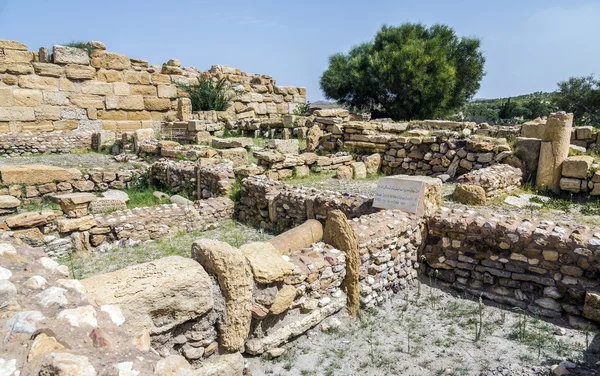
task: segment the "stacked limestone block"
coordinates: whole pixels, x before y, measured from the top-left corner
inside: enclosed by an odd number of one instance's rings
[[[598,229],[569,223],[556,223],[545,220],[516,219],[497,215],[492,217],[472,211],[453,210],[442,208],[428,220],[429,233],[423,253],[430,269],[434,269],[439,279],[450,282],[458,289],[513,307],[519,307],[533,314],[549,317],[558,317],[566,313],[572,323],[577,323],[581,315],[589,319],[600,321],[600,314],[593,305],[597,300],[598,276],[600,265],[600,241]]]
[[[600,166],[592,156],[570,156],[563,161],[562,166],[560,183],[560,189],[567,192],[588,194],[594,196],[600,195]]]
[[[214,197],[225,196],[229,195],[236,179],[234,172],[233,165],[230,163],[222,163],[206,166],[198,169],[198,191],[197,196],[204,199]]]
[[[210,76],[216,79],[224,78],[232,84],[232,88],[235,93],[231,110],[236,114],[235,118],[239,120],[262,117],[277,117],[286,114],[292,114],[297,104],[302,104],[306,103],[306,89],[302,88],[287,86],[277,86],[275,81],[271,76],[245,73],[238,69],[227,66],[216,65],[211,67],[209,72]]]
[[[177,121],[187,122],[193,119],[191,102],[179,85],[196,84],[200,75],[216,79],[224,78],[232,84],[232,104],[225,118],[232,122],[242,119],[265,117],[277,117],[292,113],[297,104],[306,102],[306,90],[302,88],[277,86],[271,77],[244,73],[236,69],[223,66],[215,66],[208,72],[201,72],[194,68],[182,68],[178,60],[172,59],[161,66],[152,66],[146,61],[107,51],[103,43],[89,42],[90,52],[85,49],[57,45],[53,46],[51,56],[44,47],[42,53],[27,51],[27,45],[13,41],[0,41],[0,132],[97,131],[102,129],[120,132],[127,132],[142,128],[160,128],[161,123]]]
[[[270,349],[277,347],[307,330],[329,315],[338,311],[346,304],[341,286],[346,272],[345,253],[323,243],[314,243],[310,247],[282,255],[269,243],[250,243],[240,247],[251,268],[254,281],[254,287],[252,295],[252,323],[250,335],[245,345],[246,352],[253,354],[261,354]]]
[[[74,133],[70,132],[56,131],[57,132],[37,133],[26,132],[22,133],[0,133],[0,157],[10,157],[23,156],[48,153],[60,153],[83,152],[91,149],[92,132],[80,132]]]
[[[144,172],[144,168],[134,169],[129,168],[114,172],[108,171],[93,171],[84,173],[76,169],[70,169],[41,165],[20,165],[15,166],[0,166],[0,195],[9,195],[26,202],[33,201],[39,201],[44,198],[60,194],[75,192],[86,192],[105,191],[110,188],[121,189],[131,187]]]
[[[198,165],[196,162],[188,161],[177,161],[163,160],[155,162],[150,166],[149,173],[150,179],[152,182],[161,186],[167,187],[172,191],[176,193],[184,192],[193,196],[196,196],[198,183],[197,179],[198,173]]]
[[[464,175],[460,176],[457,180],[458,183],[476,185],[482,187],[485,191],[486,197],[490,198],[494,197],[517,190],[521,187],[523,175],[522,170],[506,164],[499,164],[477,170],[474,170]]]
[[[354,161],[353,156],[345,152],[341,152],[333,154],[321,155],[310,152],[299,154],[287,154],[271,149],[266,149],[253,152],[253,156],[258,160],[258,164],[265,169],[267,176],[274,180],[280,180],[294,176],[304,176],[308,175],[310,171],[317,173],[326,172],[334,172],[344,166],[351,166]]]
[[[294,186],[269,179],[263,175],[249,177],[242,180],[241,197],[240,201],[236,208],[236,218],[257,227],[273,230],[285,230],[304,223],[308,219],[317,219],[324,223],[330,211],[339,208],[349,219],[380,211],[372,207],[372,199],[360,196],[352,196],[329,191],[322,191],[315,189]]]
[[[408,287],[409,283],[418,276],[419,262],[417,253],[422,243],[425,230],[424,221],[400,211],[387,210],[381,212],[352,219],[348,221],[356,236],[361,259],[360,272],[360,282],[361,304],[368,307],[380,304],[395,292]]]

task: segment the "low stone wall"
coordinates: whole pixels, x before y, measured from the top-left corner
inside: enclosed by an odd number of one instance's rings
[[[60,153],[83,152],[90,150],[92,142],[92,132],[68,132],[56,131],[58,132],[36,133],[27,132],[17,133],[0,133],[0,157],[12,157],[36,154],[49,153]]]
[[[231,163],[221,163],[207,166],[198,169],[198,187],[197,196],[204,199],[212,197],[227,196],[229,193],[235,181],[235,176],[233,166]]]
[[[360,282],[361,304],[368,307],[381,303],[394,293],[407,287],[408,283],[417,277],[419,268],[418,252],[424,242],[425,224],[423,220],[400,211],[388,210],[349,220],[350,225],[356,237],[361,259],[360,272]]]
[[[238,219],[253,226],[270,230],[285,230],[301,224],[308,219],[317,219],[324,223],[330,210],[339,209],[349,218],[353,218],[379,211],[372,207],[372,199],[364,197],[344,195],[334,192],[292,186],[281,182],[271,180],[264,176],[259,175],[243,179],[242,184],[240,201],[236,208],[236,215]]]
[[[590,307],[599,287],[600,257],[600,229],[568,223],[559,223],[521,218],[514,219],[498,215],[491,217],[487,214],[442,208],[428,220],[429,233],[422,255],[427,261],[426,273],[434,273],[438,279],[449,282],[456,288],[513,307],[519,307],[533,314],[549,317],[559,317],[564,313],[568,314],[571,322],[576,322],[581,315],[589,319],[600,320],[600,315]]]
[[[129,167],[116,172],[100,171],[82,172],[76,169],[69,169],[40,165],[24,165],[22,166],[6,166],[0,167],[0,195],[7,195],[15,197],[23,202],[40,201],[44,198],[58,194],[74,192],[101,192],[112,188],[121,189],[132,187],[145,173],[144,168],[134,169]]]
[[[562,177],[560,181],[560,190],[577,194],[588,194],[594,196],[600,195],[600,166],[592,156],[570,156],[562,163]]]
[[[196,198],[197,190],[198,164],[190,161],[180,161],[162,160],[153,163],[150,167],[149,170],[150,181],[155,184],[166,187],[174,193],[183,192]]]
[[[505,164],[499,164],[473,171],[459,177],[456,181],[459,183],[476,185],[482,187],[486,193],[486,197],[496,197],[503,194],[512,192],[519,189],[521,185],[523,177],[523,173],[521,169]]]
[[[253,153],[254,157],[258,160],[258,164],[266,170],[265,174],[270,178],[274,180],[278,180],[288,178],[294,175],[299,176],[307,176],[311,171],[316,173],[325,172],[334,172],[343,166],[350,166],[353,162],[353,156],[348,153],[341,152],[339,153],[320,156],[314,153],[309,152],[301,154],[287,154],[272,150],[258,150]]]

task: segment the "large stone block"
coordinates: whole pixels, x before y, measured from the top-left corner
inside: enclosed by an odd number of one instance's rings
[[[582,185],[582,180],[573,178],[567,178],[565,177],[560,179],[559,184],[560,190],[576,193],[580,193]]]
[[[128,57],[124,55],[112,52],[102,51],[96,51],[92,53],[91,65],[95,68],[100,69],[98,68],[117,70],[123,70],[131,68],[131,63]]]
[[[585,295],[585,302],[583,312],[584,317],[586,318],[600,323],[600,291],[594,291],[588,290]]]
[[[96,71],[93,67],[74,64],[68,64],[65,68],[66,77],[72,80],[90,80],[95,79]]]
[[[138,95],[134,96],[107,96],[105,100],[106,100],[106,109],[111,109],[134,110],[144,110],[145,106],[143,96]]]
[[[87,50],[82,49],[68,46],[54,45],[53,48],[53,58],[54,63],[59,64],[71,64],[90,65],[90,59]]]
[[[33,107],[39,106],[42,104],[43,98],[42,92],[40,90],[26,89],[14,89],[13,94],[13,102],[14,106]]]
[[[594,161],[594,158],[590,156],[571,156],[564,160],[562,167],[562,176],[566,177],[584,179],[588,178],[588,172],[591,166]]]
[[[124,327],[135,333],[144,328],[151,328],[151,333],[156,334],[164,332],[186,322],[197,318],[210,311],[214,304],[212,293],[213,289],[211,279],[199,263],[191,259],[177,256],[172,256],[147,263],[136,265],[113,272],[100,275],[85,279],[81,281],[89,294],[97,297],[106,304],[119,306],[125,317]]]
[[[144,98],[144,105],[146,110],[151,111],[168,111],[171,107],[171,100],[167,98],[155,98],[148,97]]]
[[[238,351],[248,336],[251,320],[252,296],[252,283],[250,271],[244,257],[240,251],[223,242],[206,239],[198,239],[192,246],[191,257],[202,265],[208,272],[216,277],[222,292],[226,300],[226,309],[225,322],[221,325],[219,339],[222,346],[229,351]]]
[[[1,62],[6,63],[17,63],[30,64],[34,59],[34,53],[29,51],[9,50],[5,50],[4,55],[1,60]]]
[[[32,121],[36,120],[35,115],[34,109],[29,107],[0,107],[0,121]]]
[[[477,185],[469,184],[458,184],[455,189],[453,193],[453,199],[457,202],[468,205],[484,205],[487,199],[485,190],[481,187]]]
[[[77,231],[86,231],[97,225],[96,221],[94,217],[90,215],[78,218],[61,218],[57,220],[57,225],[59,233],[67,233]]]
[[[104,82],[92,81],[88,81],[81,84],[80,89],[81,89],[81,93],[85,94],[104,95],[109,95],[114,93],[113,84]]]
[[[43,76],[57,77],[61,77],[64,72],[64,67],[56,64],[46,63],[34,62],[33,65],[36,74]]]
[[[17,41],[11,40],[0,40],[0,48],[8,50],[16,50],[27,51],[28,49],[27,45]]]
[[[161,84],[157,86],[158,92],[158,97],[163,98],[176,98],[178,94],[177,90],[177,86],[173,85]]]
[[[255,242],[243,245],[240,249],[248,261],[255,280],[260,283],[269,283],[282,282],[288,276],[293,274],[295,269],[293,264],[283,259],[276,248],[272,244],[264,242]]]
[[[522,125],[521,132],[521,136],[526,138],[530,138],[545,139],[546,121],[539,118],[534,120],[527,122]]]
[[[219,155],[224,159],[226,159],[234,163],[234,165],[248,165],[248,157],[246,149],[242,148],[233,148],[231,149],[225,149],[219,151]]]
[[[0,166],[0,182],[4,185],[18,184],[33,185],[67,181],[81,179],[82,175],[80,171],[76,169],[67,169],[53,166],[39,165],[34,164],[30,165]]]
[[[89,108],[104,109],[104,101],[101,96],[85,94],[73,94],[70,96],[70,100],[73,105],[78,107],[87,109]]]
[[[19,86],[23,88],[34,89],[38,89],[50,91],[59,91],[59,79],[52,77],[48,77],[33,75],[27,75],[19,77]]]
[[[148,73],[149,72],[141,71],[128,70],[123,72],[123,80],[128,83],[130,84],[134,84],[149,85],[150,83],[150,77]]]

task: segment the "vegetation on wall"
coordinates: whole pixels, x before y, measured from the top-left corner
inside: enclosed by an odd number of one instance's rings
[[[212,78],[206,78],[202,76],[199,76],[197,85],[180,84],[179,87],[189,94],[192,104],[192,111],[225,111],[229,108],[231,97],[229,93],[230,85],[228,81],[223,78],[213,82]]]
[[[90,46],[87,42],[79,41],[71,41],[71,42],[64,44],[64,46],[71,47],[73,47],[85,50],[89,53],[87,54],[90,55],[96,50]]]
[[[320,79],[321,87],[327,97],[359,111],[372,111],[375,117],[389,117],[398,120],[437,118],[450,114],[461,108],[478,90],[483,76],[485,59],[480,48],[480,39],[458,37],[453,29],[448,26],[439,24],[430,27],[417,23],[406,23],[399,26],[383,26],[372,41],[353,47],[348,54],[338,53],[329,57],[329,66]]]

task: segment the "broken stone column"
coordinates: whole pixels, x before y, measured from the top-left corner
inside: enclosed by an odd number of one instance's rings
[[[347,298],[347,308],[350,315],[354,317],[358,316],[360,305],[360,290],[359,279],[360,257],[356,237],[351,227],[345,214],[339,210],[333,210],[329,215],[326,224],[324,234],[324,242],[331,245],[346,254],[346,275],[344,281],[344,287]]]
[[[556,193],[560,193],[560,182],[563,162],[568,156],[572,129],[573,117],[573,113],[557,112],[551,114],[546,123],[541,146],[536,179],[536,187],[543,190],[548,189]]]
[[[317,220],[313,219],[309,219],[301,225],[285,232],[267,241],[274,246],[280,254],[287,254],[294,251],[309,247],[312,244],[320,241],[323,236],[323,225]]]
[[[220,327],[220,333],[219,340],[222,347],[229,352],[236,352],[242,348],[250,330],[252,302],[252,294],[251,275],[245,258],[240,251],[223,242],[207,239],[199,239],[192,244],[191,257],[202,265],[205,270],[216,277],[225,299],[226,311],[224,323]]]

